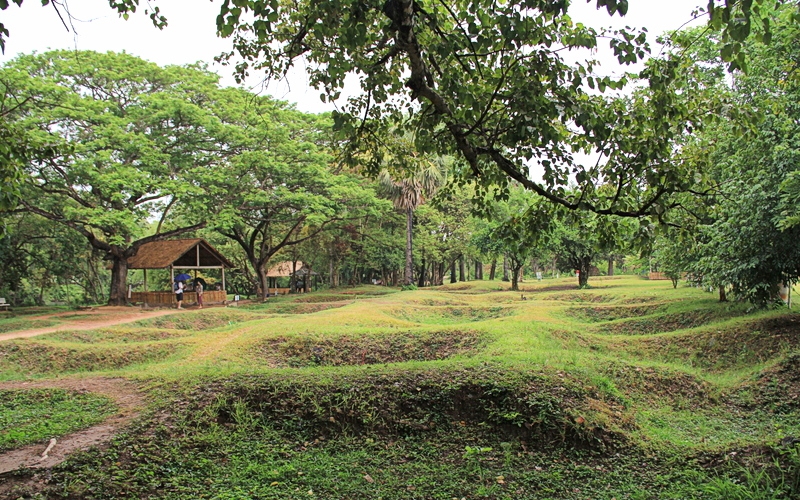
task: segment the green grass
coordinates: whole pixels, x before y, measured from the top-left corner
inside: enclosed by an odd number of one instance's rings
[[[18,330],[26,330],[31,329],[44,328],[56,325],[60,322],[56,320],[29,320],[29,319],[13,317],[14,318],[4,318],[0,319],[0,334]]]
[[[784,310],[751,311],[743,304],[719,304],[712,293],[629,277],[589,280],[593,288],[578,291],[573,279],[521,283],[523,292],[509,292],[507,283],[480,281],[402,292],[381,287],[344,288],[305,295],[275,297],[235,308],[189,311],[111,328],[57,333],[0,343],[0,379],[43,378],[78,372],[136,380],[149,391],[151,406],[129,432],[106,449],[76,456],[57,470],[46,494],[93,498],[550,498],[555,499],[792,498],[794,436],[800,437],[800,317]]]
[[[60,436],[98,423],[114,412],[116,407],[109,398],[92,394],[76,393],[58,389],[30,389],[28,390],[0,390],[0,451],[7,450],[34,443],[45,442],[51,438]]]

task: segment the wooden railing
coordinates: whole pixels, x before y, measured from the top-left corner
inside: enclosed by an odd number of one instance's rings
[[[131,292],[130,302],[135,303],[142,303],[153,306],[168,306],[177,305],[175,293],[166,291],[158,291],[154,292]],[[203,299],[205,304],[222,303],[226,302],[226,291],[209,290],[204,292]],[[196,292],[184,292],[183,304],[193,304],[197,302]]]

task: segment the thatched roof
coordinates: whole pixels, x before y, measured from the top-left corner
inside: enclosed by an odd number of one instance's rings
[[[292,261],[285,261],[276,264],[269,269],[266,276],[272,278],[283,277],[288,277],[292,275]],[[309,270],[305,266],[303,262],[297,260],[296,265],[296,276],[303,276],[307,274]],[[311,271],[312,275],[317,273]]]
[[[193,239],[167,240],[147,243],[138,248],[137,254],[128,259],[128,269],[158,269],[167,268],[171,265],[176,268],[185,269],[203,267],[223,267],[230,268],[234,267],[227,259],[203,239],[197,238]]]

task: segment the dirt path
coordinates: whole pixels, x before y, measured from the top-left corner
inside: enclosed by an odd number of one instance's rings
[[[95,378],[97,379],[64,379],[28,382],[0,382],[0,389],[17,389],[56,388],[101,394],[114,400],[118,407],[118,412],[99,424],[80,431],[57,438],[57,442],[44,460],[40,460],[46,446],[45,444],[32,445],[0,454],[0,475],[20,468],[49,468],[63,461],[70,453],[106,443],[123,427],[136,416],[144,405],[144,398],[135,385],[123,379]]]
[[[133,322],[140,320],[183,312],[174,309],[152,310],[148,311],[126,307],[103,306],[90,311],[83,312],[79,311],[69,311],[46,315],[31,316],[26,319],[35,320],[57,319],[63,323],[56,326],[35,329],[19,330],[13,332],[0,334],[0,341],[20,338],[24,338],[61,331],[95,329]]]

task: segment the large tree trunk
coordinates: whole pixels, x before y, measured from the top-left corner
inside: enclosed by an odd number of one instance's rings
[[[457,281],[456,268],[456,260],[454,259],[451,264],[450,267],[450,283],[456,283]]]
[[[405,277],[405,284],[409,285],[413,284],[413,275],[412,252],[412,241],[413,219],[413,212],[411,208],[407,208],[406,211],[406,254]]]
[[[459,258],[459,281],[466,281],[465,272],[465,263],[463,255],[462,254]]]
[[[579,275],[578,279],[579,283],[579,288],[586,288],[588,285],[589,274],[591,263],[591,258],[583,258],[579,260]]]
[[[727,302],[726,292],[725,287],[723,284],[718,287],[719,291],[719,301],[722,302]]]
[[[503,261],[503,276],[502,281],[509,281],[509,275],[508,260],[507,256],[504,256]]]
[[[423,254],[421,266],[421,271],[419,277],[417,286],[420,288],[424,287],[425,283],[426,275],[426,261],[425,256],[423,250]]]
[[[266,261],[257,266],[255,266],[256,272],[258,276],[258,280],[260,288],[258,291],[259,299],[263,301],[267,300],[269,291],[269,279],[267,275],[268,268],[267,270]]]
[[[119,306],[128,304],[126,281],[127,282],[128,265],[127,258],[115,256],[112,256],[111,284],[108,305]]]
[[[493,259],[491,264],[489,281],[493,281],[495,279],[497,260]]]
[[[615,260],[613,256],[608,259],[608,266],[607,275],[609,276],[613,276],[614,274],[614,266]]]

